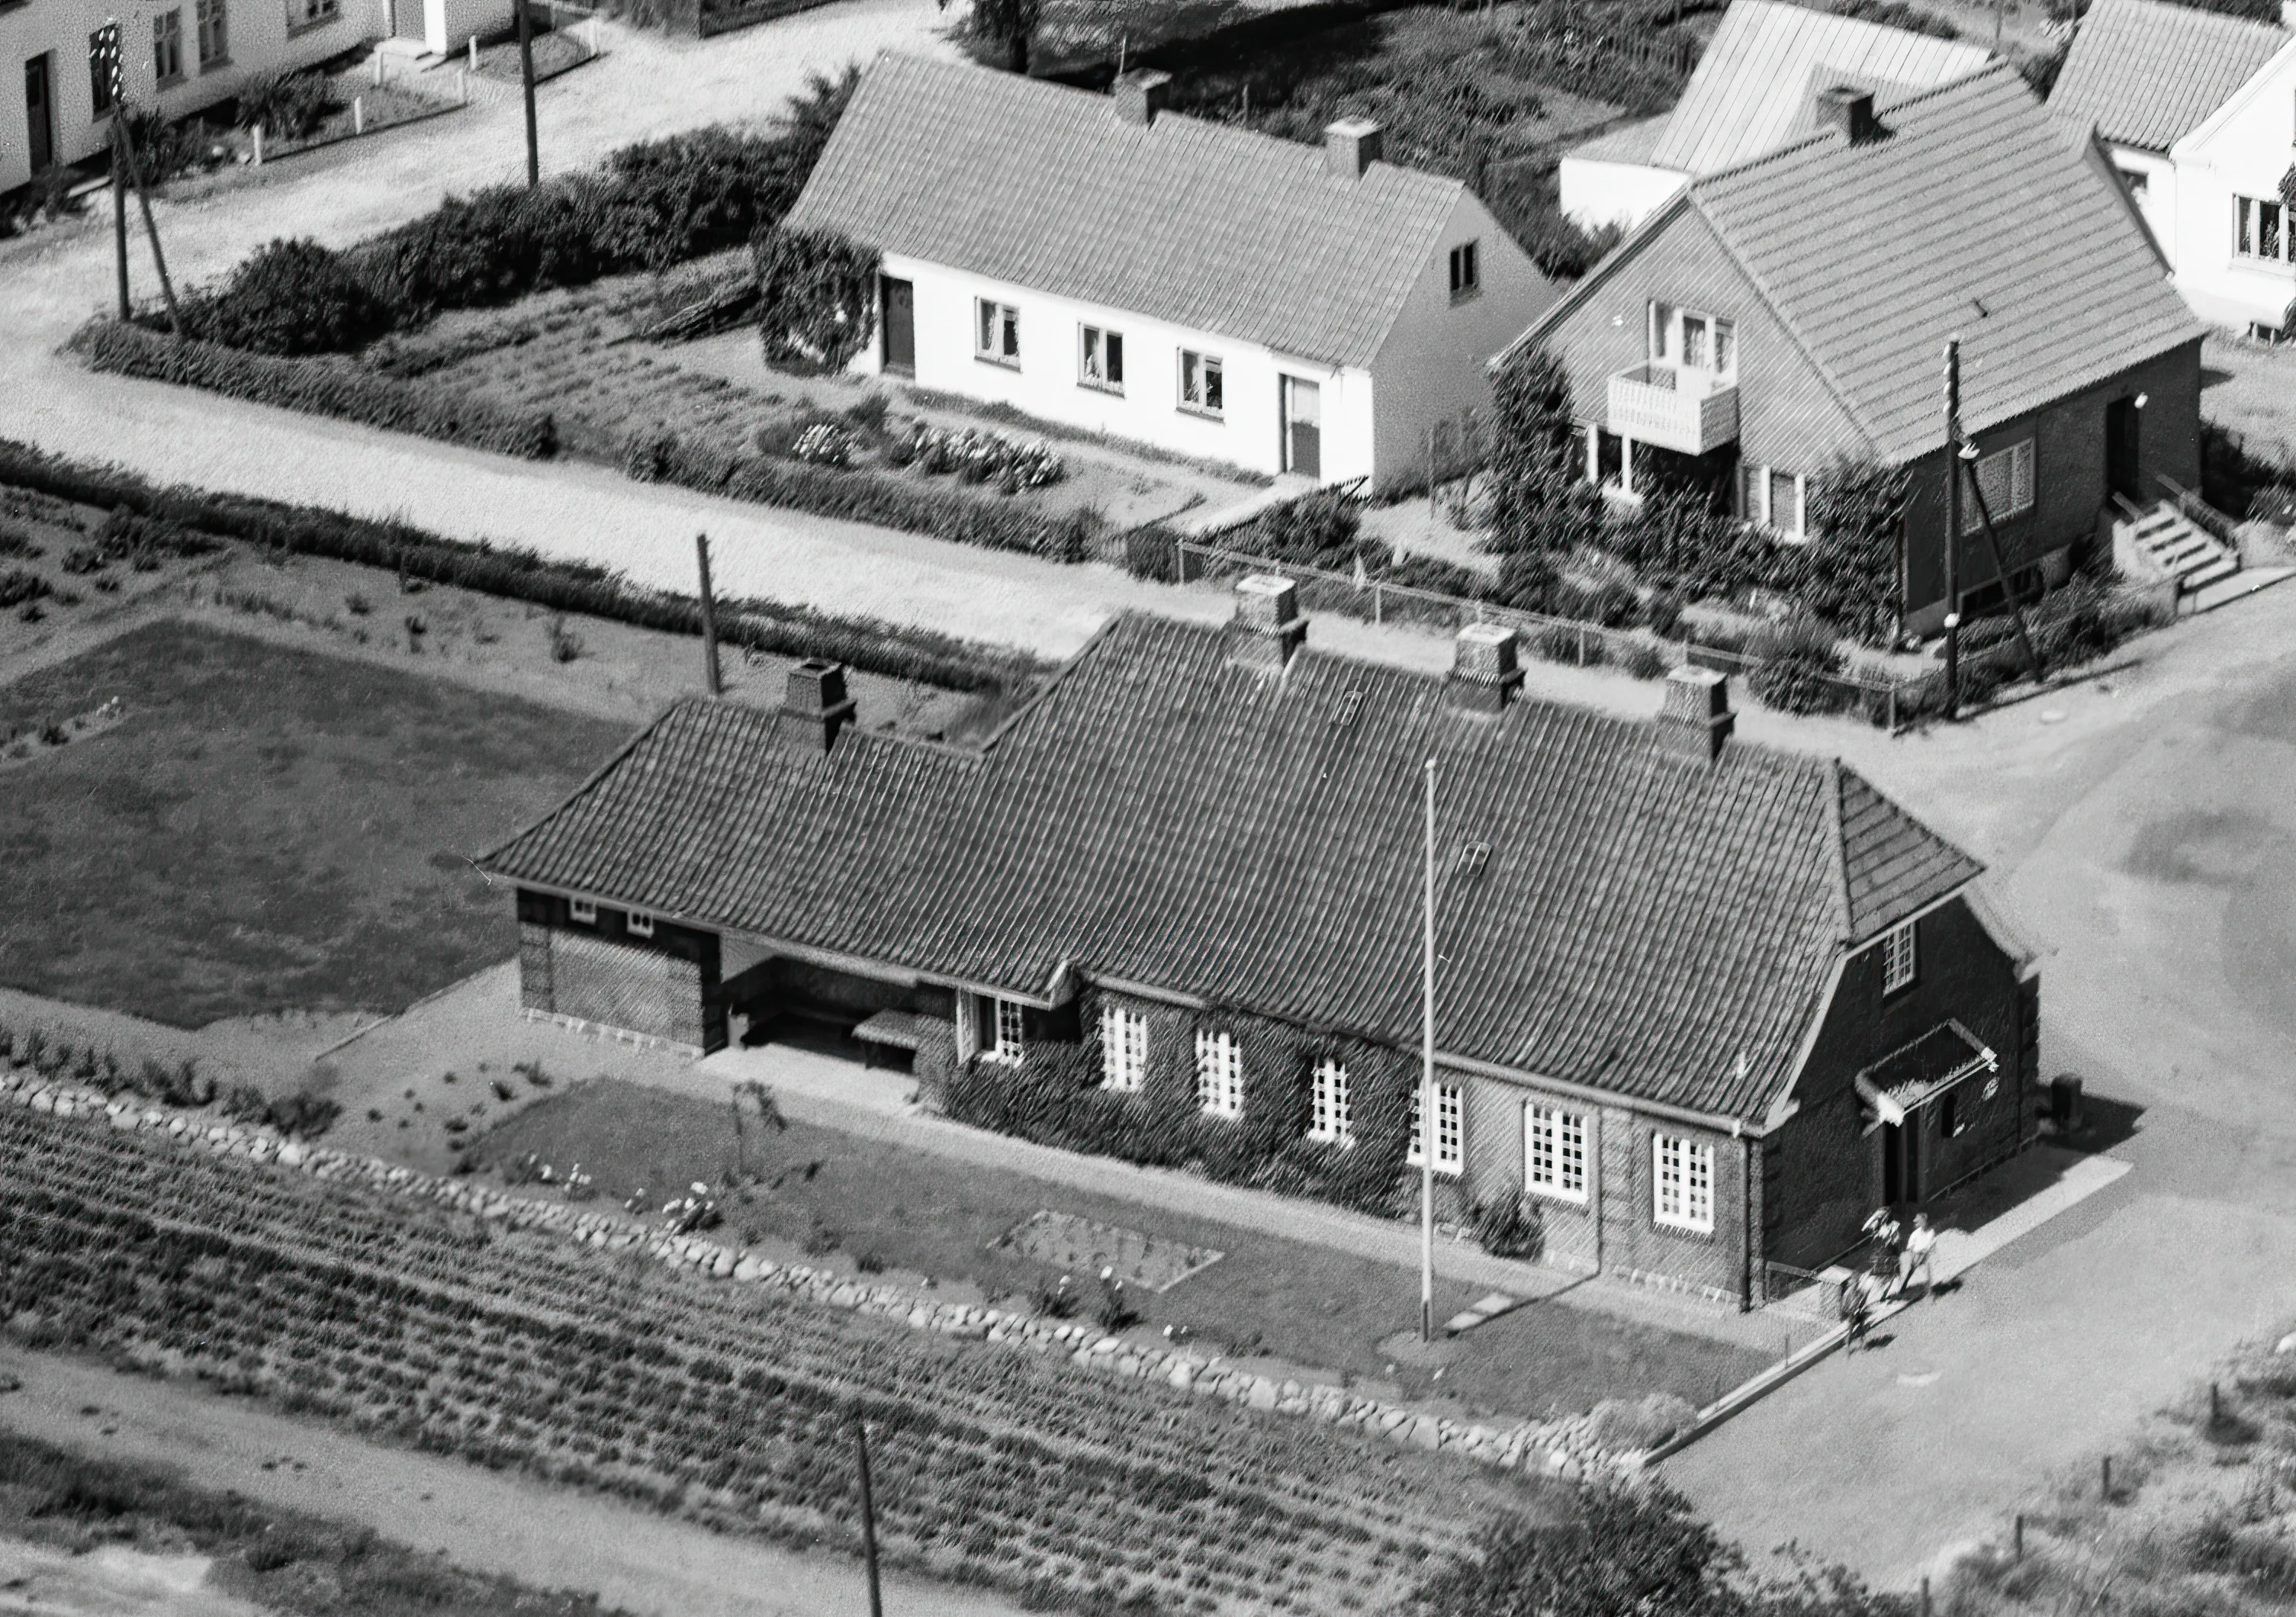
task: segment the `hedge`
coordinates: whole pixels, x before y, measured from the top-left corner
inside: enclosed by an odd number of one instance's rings
[[[699,602],[638,587],[597,564],[547,560],[530,551],[451,539],[413,527],[249,497],[154,485],[126,470],[71,461],[0,438],[0,484],[30,488],[75,504],[114,510],[281,550],[397,570],[410,578],[665,632],[699,635]],[[864,671],[967,692],[993,692],[1033,679],[1046,667],[1026,654],[858,617],[833,615],[770,601],[749,601],[721,610],[720,635],[726,644],[773,655],[827,658]]]
[[[548,459],[557,448],[556,423],[547,413],[505,410],[431,383],[386,377],[334,359],[283,357],[155,334],[131,324],[103,321],[83,328],[70,344],[95,370],[184,385],[258,403],[332,417],[529,459]]]

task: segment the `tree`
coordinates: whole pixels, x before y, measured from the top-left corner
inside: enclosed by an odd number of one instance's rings
[[[1003,47],[1006,70],[1025,76],[1029,70],[1031,40],[1042,17],[1042,0],[972,0],[965,31],[972,37]],[[948,0],[938,0],[944,10]]]
[[[835,233],[798,231],[777,227],[759,234],[751,248],[760,306],[760,331],[766,357],[770,363],[812,365],[828,373],[841,370],[874,334],[879,256]]]
[[[352,351],[387,332],[395,323],[395,312],[340,255],[311,239],[276,239],[243,259],[219,292],[186,298],[201,336],[237,348],[288,356]]]
[[[1599,497],[1580,475],[1583,444],[1571,414],[1569,381],[1559,361],[1545,349],[1519,347],[1506,354],[1495,380],[1492,445],[1487,482],[1489,492],[1493,550],[1507,554],[1535,552],[1552,556],[1568,554],[1583,540],[1595,537],[1603,525]]]

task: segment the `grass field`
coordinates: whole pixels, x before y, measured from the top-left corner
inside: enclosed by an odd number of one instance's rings
[[[625,739],[627,726],[185,624],[148,625],[0,692],[0,728],[62,722],[119,701],[120,718],[99,734],[0,767],[0,861],[12,891],[0,920],[0,981],[12,987],[188,1026],[277,1008],[394,1011],[516,948],[508,897],[487,886],[464,860],[553,803]]]
[[[530,1106],[486,1136],[476,1153],[499,1170],[534,1153],[561,1170],[579,1161],[601,1195],[619,1201],[642,1187],[655,1206],[697,1180],[719,1188],[743,1169],[750,1188],[724,1197],[728,1233],[749,1243],[780,1240],[808,1253],[840,1252],[861,1262],[977,1286],[986,1294],[1023,1297],[1060,1275],[996,1243],[1037,1211],[1050,1209],[1225,1254],[1163,1293],[1128,1293],[1147,1327],[1180,1326],[1212,1345],[1342,1373],[1366,1385],[1384,1381],[1406,1397],[1456,1397],[1469,1411],[1530,1416],[1584,1411],[1603,1399],[1670,1391],[1700,1404],[1761,1367],[1760,1357],[1710,1339],[1666,1331],[1563,1305],[1525,1308],[1420,1359],[1381,1344],[1416,1326],[1417,1284],[1408,1273],[1334,1252],[802,1124],[775,1131],[751,1119],[737,1140],[731,1110],[630,1083],[605,1080],[580,1086]],[[1479,1293],[1447,1281],[1438,1287],[1439,1317],[1464,1309]],[[1092,1275],[1073,1276],[1088,1309],[1099,1294]]]

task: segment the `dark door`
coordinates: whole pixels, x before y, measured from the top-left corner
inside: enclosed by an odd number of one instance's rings
[[[54,143],[49,55],[45,53],[28,60],[25,64],[25,100],[28,120],[29,150],[31,171],[37,175],[54,163]]]
[[[1904,1125],[1885,1124],[1881,1131],[1882,1159],[1882,1202],[1886,1206],[1918,1202],[1922,1199],[1920,1162],[1921,1112],[1909,1113]]]
[[[1309,478],[1320,478],[1320,389],[1318,383],[1284,375],[1282,380],[1283,429],[1283,471]]]
[[[915,368],[915,339],[913,283],[907,280],[882,276],[883,316],[883,362],[886,369],[913,374]]]
[[[2141,413],[2133,398],[2120,398],[2108,404],[2106,416],[2106,467],[2109,492],[2140,505],[2144,500],[2139,460]]]

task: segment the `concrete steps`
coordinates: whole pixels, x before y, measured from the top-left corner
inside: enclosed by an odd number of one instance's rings
[[[2229,579],[2241,570],[2237,553],[2197,524],[2172,504],[2166,501],[2114,524],[2116,562],[2126,571],[2162,580],[2174,579],[2180,596],[2194,595]]]

